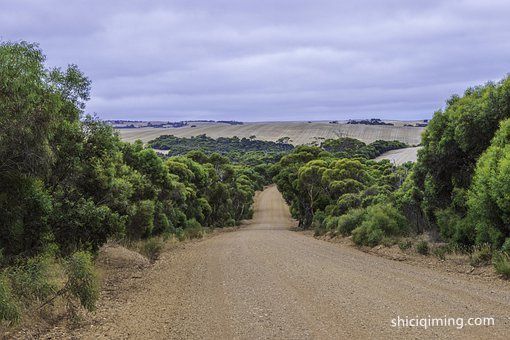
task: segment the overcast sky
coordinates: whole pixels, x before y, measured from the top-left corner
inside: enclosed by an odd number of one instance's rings
[[[380,117],[398,119],[429,118],[454,93],[462,93],[466,87],[500,79],[510,72],[510,0],[427,0],[352,1],[330,0],[201,0],[164,1],[94,0],[81,1],[57,0],[0,0],[0,39],[39,42],[51,66],[65,66],[70,63],[76,63],[93,82],[92,97],[86,109],[104,119],[232,119],[248,121],[279,120],[312,120]]]

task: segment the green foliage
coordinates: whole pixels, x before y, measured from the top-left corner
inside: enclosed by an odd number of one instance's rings
[[[204,232],[202,226],[195,219],[191,219],[191,220],[186,221],[186,226],[184,231],[187,238],[191,239],[202,238]]]
[[[508,238],[507,238],[501,247],[501,249],[499,249],[503,252],[510,254],[510,237]]]
[[[267,154],[277,154],[283,152],[287,152],[293,149],[293,145],[286,143],[279,143],[270,141],[256,140],[255,138],[221,137],[217,139],[210,138],[204,135],[195,136],[188,138],[182,138],[171,135],[162,135],[153,140],[149,141],[148,145],[152,148],[160,150],[168,150],[168,155],[173,156],[184,155],[193,150],[201,150],[208,155],[216,152],[225,155],[261,151]],[[237,157],[233,155],[231,157]]]
[[[13,290],[18,298],[28,305],[35,301],[43,301],[47,299],[52,295],[56,293],[58,286],[56,279],[56,275],[53,261],[47,256],[40,256],[38,257],[28,259],[24,264],[16,266],[9,275],[10,277]]]
[[[375,205],[367,208],[360,226],[356,227],[352,232],[354,242],[359,245],[374,246],[380,243],[385,236],[399,236],[407,234],[408,230],[405,218],[399,213],[397,209],[390,205]]]
[[[439,260],[444,261],[446,260],[446,255],[448,252],[448,247],[444,246],[442,246],[434,248],[433,253]]]
[[[183,147],[178,154],[196,149],[198,145],[208,146],[210,151],[228,152],[230,159],[217,153],[193,151],[188,155],[164,159],[151,149],[145,149],[142,142],[122,143],[111,127],[92,117],[84,116],[85,101],[89,99],[90,82],[74,64],[64,70],[47,68],[44,64],[45,58],[37,45],[23,43],[4,43],[0,45],[0,161],[0,240],[7,264],[15,262],[16,257],[32,256],[45,252],[50,244],[56,255],[66,256],[80,250],[95,251],[111,237],[139,240],[170,233],[178,229],[191,228],[190,235],[199,236],[198,229],[193,221],[204,227],[219,227],[234,225],[251,216],[254,191],[268,183],[270,176],[267,165],[280,159],[280,153],[294,148],[288,144],[258,141],[253,139],[223,138],[216,140],[201,136],[188,140],[171,137],[159,138],[168,142],[173,151],[175,142]]]
[[[381,242],[384,236],[384,232],[382,230],[371,224],[367,224],[356,228],[352,232],[352,239],[356,245],[363,245],[372,247],[375,246]]]
[[[163,249],[164,244],[163,243],[159,238],[152,237],[142,243],[141,249],[141,253],[145,256],[152,262],[156,261],[159,257],[160,254]]]
[[[424,255],[428,255],[430,251],[430,248],[428,242],[424,240],[422,240],[416,244],[416,250],[419,254]]]
[[[321,143],[321,148],[331,153],[337,157],[361,157],[369,159],[373,159],[388,151],[409,147],[406,144],[399,141],[389,141],[379,140],[367,145],[359,140],[347,137],[342,137],[337,139],[327,139]]]
[[[11,324],[19,321],[21,316],[21,311],[19,306],[13,297],[9,283],[4,274],[0,274],[0,321],[5,321]]]
[[[353,209],[348,211],[345,215],[343,215],[338,218],[337,229],[338,233],[344,236],[347,236],[351,234],[353,230],[360,226],[365,219],[366,212],[365,209]]]
[[[482,245],[476,246],[474,250],[470,255],[470,264],[475,267],[486,265],[490,263],[492,256],[492,250],[489,244],[484,244]]]
[[[410,249],[412,246],[412,241],[408,240],[406,241],[402,241],[398,243],[399,248],[403,251]]]
[[[84,308],[90,311],[94,310],[98,299],[99,298],[100,286],[97,274],[94,267],[91,254],[87,252],[80,251],[71,255],[68,259],[66,265],[66,270],[68,277],[68,282],[67,284],[70,294],[78,299]]]
[[[452,212],[458,215],[461,219],[465,218],[469,210],[479,210],[475,215],[478,243],[490,242],[498,244],[502,242],[499,225],[489,224],[481,227],[481,220],[494,217],[490,216],[482,217],[483,213],[498,215],[498,211],[484,205],[494,201],[487,192],[492,190],[492,185],[488,179],[488,172],[490,168],[500,180],[504,180],[503,170],[505,161],[495,163],[494,160],[498,155],[502,156],[503,145],[499,144],[485,155],[477,167],[475,188],[485,188],[478,197],[471,195],[469,208],[465,205],[465,193],[470,187],[478,158],[486,151],[502,120],[510,118],[510,76],[497,83],[487,83],[486,85],[468,89],[462,97],[454,96],[448,101],[446,109],[435,113],[424,133],[422,142],[423,148],[419,152],[414,174],[415,183],[423,195],[418,201],[430,221],[436,223],[436,211],[451,208],[450,217]],[[453,237],[460,228],[464,235],[456,240],[470,245],[474,242],[473,238],[468,236],[470,228],[465,225],[459,225],[454,222],[451,228],[444,222],[442,226],[442,234]],[[504,139],[504,131],[498,139]]]
[[[506,238],[510,237],[510,207],[508,203],[510,200],[510,119],[503,121],[490,146],[482,155],[477,163],[472,185],[470,190],[468,203],[469,211],[468,215],[476,230],[476,244],[490,243],[496,247],[500,247]]]
[[[510,277],[510,256],[508,253],[502,252],[496,252],[493,257],[493,264],[495,269],[497,273],[502,275],[504,278],[509,279]]]

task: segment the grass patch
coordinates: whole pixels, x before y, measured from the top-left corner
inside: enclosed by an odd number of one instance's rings
[[[487,244],[483,244],[485,245],[476,246],[473,252],[469,255],[470,260],[469,261],[471,266],[475,267],[482,266],[490,264],[492,256],[492,251],[491,247]]]
[[[510,257],[507,253],[503,252],[496,252],[493,257],[492,262],[493,260],[493,265],[497,273],[501,275],[506,279],[510,279]]]
[[[424,240],[421,241],[416,244],[416,250],[419,254],[424,255],[428,255],[430,251],[430,248],[428,242]]]
[[[163,249],[164,245],[163,241],[158,238],[154,237],[143,242],[141,246],[140,252],[145,256],[152,262],[155,262],[159,257]]]

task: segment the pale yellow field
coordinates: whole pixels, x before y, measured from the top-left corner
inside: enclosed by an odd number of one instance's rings
[[[122,129],[118,130],[122,139],[131,142],[138,139],[147,142],[161,135],[174,135],[178,137],[188,137],[203,134],[213,138],[237,136],[241,138],[255,135],[257,139],[275,141],[282,137],[290,137],[292,144],[296,145],[313,143],[318,138],[328,138],[349,137],[358,139],[366,143],[372,142],[379,139],[384,140],[398,140],[411,145],[416,145],[420,143],[423,128],[403,126],[405,122],[393,122],[395,126],[333,124],[326,122],[259,122],[255,123],[245,123],[241,125],[234,125],[215,123],[189,123],[197,127],[167,128],[152,128]]]
[[[407,162],[416,162],[418,150],[422,147],[409,147],[411,148],[400,149],[389,151],[374,159],[377,161],[384,160],[382,159],[387,159],[391,162],[397,165],[400,165]]]

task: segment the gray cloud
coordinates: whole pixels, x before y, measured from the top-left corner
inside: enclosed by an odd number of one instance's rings
[[[105,118],[189,119],[194,118],[254,120],[331,119],[379,117],[410,119],[430,117],[452,93],[462,93],[466,87],[501,78],[510,70],[510,3],[504,0],[422,1],[391,0],[385,1],[284,0],[230,1],[225,0],[139,1],[57,1],[18,0],[0,3],[0,37],[4,40],[38,41],[48,57],[48,63],[56,67],[75,62],[93,80],[93,92],[87,110]]]

